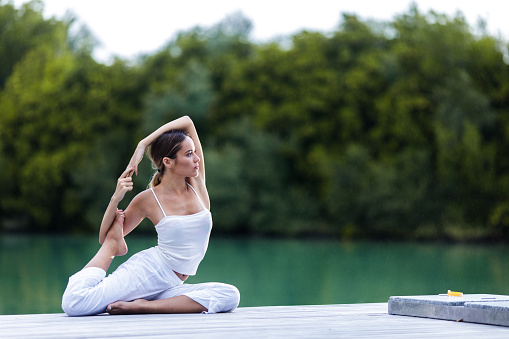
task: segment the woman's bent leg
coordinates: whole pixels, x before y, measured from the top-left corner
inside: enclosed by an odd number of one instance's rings
[[[106,277],[106,272],[100,268],[94,267],[88,267],[78,272],[69,278],[69,282],[62,298],[62,308],[68,316],[79,316],[96,314],[101,312],[100,297],[93,295],[92,290]]]
[[[97,253],[84,268],[95,267],[100,268],[105,271],[107,271],[112,261],[115,256],[124,256],[127,252],[127,245],[124,239],[123,234],[123,227],[124,215],[117,212],[116,218],[107,234],[105,239],[101,247]]]
[[[164,280],[156,278],[150,271],[144,270],[144,252],[140,252],[131,258],[114,272],[105,278],[106,272],[100,268],[92,267],[85,268],[71,277],[62,299],[62,308],[67,315],[72,316],[79,316],[92,315],[106,312],[107,305],[118,300],[132,300],[149,296],[155,293],[151,288],[152,286],[148,283],[144,283],[146,279],[157,281]],[[165,288],[156,288],[156,291],[160,291]]]
[[[107,306],[107,312],[113,315],[118,314],[171,314],[194,313],[200,313],[208,311],[205,307],[186,296],[183,295],[170,298],[157,300],[152,300],[138,299],[131,302],[118,301]]]
[[[237,288],[231,285],[220,283],[204,283],[200,284],[184,284],[173,287],[155,296],[153,300],[136,300],[133,302],[117,302],[108,306],[107,311],[111,314],[153,313],[200,313],[204,312],[209,313],[230,312],[236,309],[240,301],[240,294]]]
[[[123,225],[124,217],[123,213],[117,212],[116,217],[100,249],[87,265],[82,270],[70,277],[68,285],[62,299],[62,309],[70,316],[86,315],[95,314],[101,312],[100,299],[97,295],[98,293],[93,294],[94,288],[104,279],[107,271],[114,257],[127,254],[127,246],[123,237]]]
[[[201,284],[186,284],[174,288],[178,291],[170,293],[181,293],[207,308],[207,313],[213,313],[232,312],[237,308],[240,302],[240,294],[238,289],[232,285],[221,283],[203,283]],[[181,287],[180,291],[177,290]]]
[[[64,295],[62,303],[63,308],[66,313],[73,316],[97,314],[106,311],[106,306],[116,301],[130,301],[141,298],[150,298],[174,286],[183,284],[171,270],[165,269],[156,248],[151,248],[136,254],[130,258],[107,277],[102,269],[95,267],[85,268],[69,279],[69,284]]]

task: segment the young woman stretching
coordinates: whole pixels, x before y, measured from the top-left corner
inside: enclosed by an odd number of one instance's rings
[[[209,198],[205,183],[205,173],[202,148],[192,120],[188,117],[181,117],[162,126],[139,143],[127,168],[118,180],[117,186],[104,215],[99,234],[99,241],[102,245],[98,252],[82,270],[71,276],[62,300],[62,308],[68,316],[91,315],[106,312],[113,314],[152,313],[201,313],[230,312],[238,306],[240,295],[235,286],[219,283],[187,284],[183,283],[190,275],[194,275],[207,249],[212,223]],[[158,236],[158,245],[133,255],[106,278],[106,273],[114,257],[127,254],[127,246],[124,239],[145,217],[154,223]],[[126,192],[133,189],[132,175],[137,172],[137,167],[149,145],[149,155],[157,171],[151,181],[150,188],[138,194],[130,203],[125,212],[116,208]]]

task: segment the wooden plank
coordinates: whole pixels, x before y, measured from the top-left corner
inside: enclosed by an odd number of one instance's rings
[[[0,316],[0,338],[165,338],[172,334],[183,338],[222,338],[226,337],[257,338],[329,338],[347,337],[362,338],[415,338],[458,337],[509,338],[509,328],[496,326],[472,324],[422,318],[388,315],[386,303],[370,304],[261,307],[238,308],[234,313],[220,314],[137,315],[117,316],[102,315],[85,317],[68,317],[62,314],[10,315]]]

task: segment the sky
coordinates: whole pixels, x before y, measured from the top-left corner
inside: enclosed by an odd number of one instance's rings
[[[421,12],[432,10],[453,17],[460,10],[471,26],[475,27],[479,18],[486,19],[489,33],[509,40],[509,25],[506,20],[509,9],[509,1],[501,0],[468,1],[462,0],[348,0],[315,0],[311,1],[295,0],[258,0],[254,1],[234,0],[192,0],[188,1],[162,0],[42,0],[45,6],[44,13],[45,18],[55,17],[61,19],[69,10],[77,17],[78,23],[85,24],[99,43],[94,52],[94,57],[99,61],[107,63],[115,56],[132,61],[140,55],[153,53],[175,38],[177,33],[198,26],[209,27],[219,22],[229,15],[240,11],[246,17],[252,21],[253,27],[250,38],[255,42],[265,42],[281,36],[290,36],[305,29],[327,33],[337,29],[343,13],[355,14],[362,20],[373,20],[391,21],[395,15],[407,12],[412,2],[416,3]],[[14,0],[14,6],[18,7],[27,0]]]

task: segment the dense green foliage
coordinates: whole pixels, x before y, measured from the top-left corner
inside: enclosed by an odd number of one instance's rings
[[[344,14],[337,31],[327,34],[304,31],[275,43],[255,44],[249,40],[251,23],[237,12],[211,28],[198,27],[180,34],[159,52],[145,56],[132,65],[120,59],[109,65],[98,64],[91,56],[93,39],[86,34],[72,34],[73,20],[43,19],[40,2],[33,1],[18,9],[0,1],[0,192],[0,226],[6,230],[49,231],[71,231],[96,230],[118,176],[125,167],[138,140],[163,123],[184,114],[191,116],[198,128],[206,152],[207,178],[217,232],[283,235],[331,235],[337,237],[378,237],[480,239],[509,239],[509,160],[504,159],[509,149],[509,72],[507,43],[480,30],[476,34],[460,15],[452,18],[432,12],[423,15],[415,6],[389,23],[364,23],[355,16]],[[145,188],[152,171],[148,160],[144,160],[135,183],[137,192]]]

